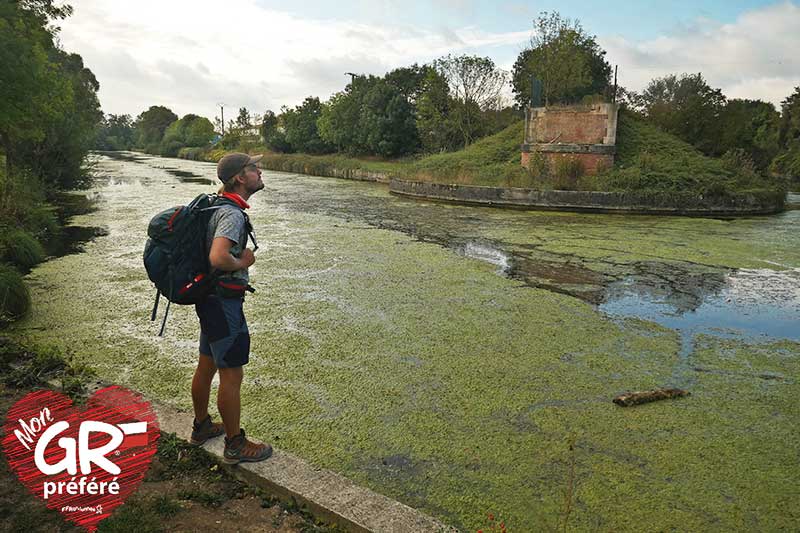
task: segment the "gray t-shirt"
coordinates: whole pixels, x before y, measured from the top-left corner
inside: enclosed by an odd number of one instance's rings
[[[239,208],[231,205],[223,205],[219,208],[214,210],[209,221],[207,233],[207,246],[210,251],[213,240],[217,237],[225,237],[234,242],[230,250],[231,254],[240,259],[243,250],[246,246],[248,234],[244,215]],[[233,278],[246,284],[250,281],[247,268],[223,274],[221,280]]]

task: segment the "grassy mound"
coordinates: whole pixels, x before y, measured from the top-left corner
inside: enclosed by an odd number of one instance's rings
[[[411,165],[408,174],[409,178],[430,181],[490,186],[529,187],[543,189],[562,189],[616,191],[683,192],[717,195],[734,192],[777,188],[778,183],[759,175],[746,162],[736,158],[718,159],[706,157],[690,145],[629,112],[623,111],[619,113],[617,136],[617,153],[614,167],[596,176],[581,176],[579,171],[567,164],[549,169],[545,163],[530,173],[520,166],[520,145],[523,139],[523,120],[496,134],[487,137],[460,151],[428,156]]]
[[[619,113],[617,136],[617,153],[614,167],[593,179],[587,179],[583,182],[594,190],[624,191],[635,190],[681,192],[697,192],[703,194],[711,194],[769,188],[775,185],[768,179],[759,175],[746,161],[734,158],[720,159],[706,157],[692,146],[629,112],[623,110]]]
[[[433,155],[424,158],[411,165],[409,169],[409,178],[427,181],[470,184],[492,186],[509,186],[524,187],[532,185],[532,176],[520,166],[520,146],[523,140],[524,121],[518,121],[499,133],[486,137],[459,151]]]

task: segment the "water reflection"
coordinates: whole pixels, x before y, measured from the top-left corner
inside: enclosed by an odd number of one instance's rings
[[[743,269],[728,273],[721,284],[698,285],[692,293],[669,290],[649,290],[631,278],[609,285],[607,300],[599,306],[600,310],[614,316],[634,316],[655,322],[688,335],[703,333],[720,336],[740,336],[800,340],[800,269],[777,271],[765,269]]]

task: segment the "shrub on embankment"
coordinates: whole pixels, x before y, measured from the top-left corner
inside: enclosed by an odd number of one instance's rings
[[[60,237],[60,227],[52,206],[45,201],[44,187],[38,179],[27,171],[22,169],[15,171],[10,179],[6,173],[4,157],[0,155],[0,189],[3,193],[0,214],[0,326],[25,314],[30,306],[30,297],[21,275],[45,258],[44,243]]]
[[[0,259],[5,262],[12,264],[24,270],[30,268],[44,259],[45,254],[43,246],[29,232],[19,229],[13,229],[9,231],[4,231],[0,237]]]
[[[14,320],[24,315],[28,310],[30,306],[30,295],[21,275],[15,268],[8,264],[0,263],[0,326],[6,323]]]
[[[318,176],[328,176],[339,175],[347,171],[359,170],[384,174],[388,176],[395,175],[402,175],[409,165],[409,160],[403,160],[387,161],[376,158],[368,159],[360,159],[348,157],[341,155],[319,155],[266,153],[261,161],[262,167],[275,170],[300,173]]]

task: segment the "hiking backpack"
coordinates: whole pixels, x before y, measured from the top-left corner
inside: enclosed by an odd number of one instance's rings
[[[208,296],[216,287],[221,271],[211,269],[209,261],[209,250],[206,243],[208,223],[214,210],[218,209],[224,205],[235,205],[244,215],[248,234],[257,250],[257,245],[248,216],[236,203],[222,196],[204,193],[197,196],[187,205],[174,207],[160,212],[151,219],[148,228],[148,238],[144,249],[143,260],[149,279],[156,285],[156,296],[151,315],[151,322],[155,320],[161,294],[168,300],[159,335],[163,335],[170,304],[174,303],[183,305],[196,304]]]

